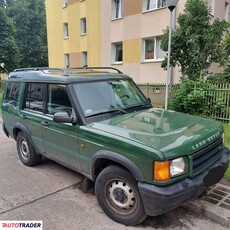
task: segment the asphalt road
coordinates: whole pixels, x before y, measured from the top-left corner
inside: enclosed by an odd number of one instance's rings
[[[95,230],[100,229],[117,229],[121,230],[126,229],[200,229],[219,230],[224,228],[217,224],[197,214],[192,213],[182,208],[178,208],[166,214],[156,217],[149,217],[140,225],[136,227],[128,227],[115,222],[107,217],[100,208],[94,195],[81,193],[81,186],[82,176],[51,161],[47,160],[43,160],[41,164],[32,168],[24,166],[20,161],[17,154],[15,141],[6,137],[0,128],[0,220],[43,220],[43,230],[70,230],[91,229]]]

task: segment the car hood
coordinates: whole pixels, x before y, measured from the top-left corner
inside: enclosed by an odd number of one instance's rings
[[[167,159],[185,155],[189,155],[207,146],[214,141],[222,137],[223,131],[223,126],[218,122],[199,117],[167,110],[167,111],[160,109],[149,109],[143,111],[120,115],[113,118],[93,123],[92,128],[105,132],[111,135],[115,135],[123,138],[128,139],[161,151]]]

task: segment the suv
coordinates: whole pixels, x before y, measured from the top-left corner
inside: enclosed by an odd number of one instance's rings
[[[228,149],[224,148],[224,132],[222,124],[215,121],[167,110],[154,108],[130,77],[113,68],[95,68],[63,69],[41,68],[19,69],[11,73],[8,77],[2,103],[3,129],[6,135],[16,139],[18,155],[23,164],[27,166],[33,166],[41,162],[42,156],[53,160],[84,175],[86,178],[83,183],[83,192],[95,186],[95,193],[99,204],[105,213],[115,221],[128,225],[136,225],[143,221],[148,215],[155,216],[173,209],[189,198],[197,196],[203,192],[205,188],[220,181],[228,167]]]

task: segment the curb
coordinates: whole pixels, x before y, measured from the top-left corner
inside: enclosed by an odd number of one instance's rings
[[[201,215],[208,218],[217,223],[221,225],[226,228],[229,228],[230,230],[230,211],[217,206],[210,203],[204,200],[202,200],[198,198],[194,199],[192,199],[182,204],[181,206],[186,209],[193,212]]]

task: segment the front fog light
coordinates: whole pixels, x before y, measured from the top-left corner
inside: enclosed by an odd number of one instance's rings
[[[171,177],[172,177],[183,174],[183,173],[187,172],[187,163],[185,159],[186,158],[181,157],[176,159],[175,159],[171,161],[170,167],[170,171]]]

